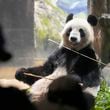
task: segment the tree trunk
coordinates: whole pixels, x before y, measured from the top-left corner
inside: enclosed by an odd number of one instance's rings
[[[98,19],[99,17],[99,21],[98,25],[94,28],[95,34],[95,39],[96,37],[95,42],[94,44],[97,52],[101,58],[104,63],[108,63],[110,60],[110,36],[109,38],[110,34],[110,24],[109,26],[110,19],[107,17],[105,17],[104,13],[108,14],[109,12],[110,14],[110,0],[88,0],[88,13],[91,14],[95,15]],[[104,15],[103,17],[101,16]]]

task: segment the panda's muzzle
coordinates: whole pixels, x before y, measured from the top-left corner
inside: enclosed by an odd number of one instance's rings
[[[79,43],[81,40],[80,33],[78,32],[71,31],[69,37],[69,41],[75,43]]]

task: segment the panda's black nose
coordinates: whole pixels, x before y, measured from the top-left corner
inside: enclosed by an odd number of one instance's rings
[[[71,41],[74,42],[78,39],[74,37],[71,37]]]

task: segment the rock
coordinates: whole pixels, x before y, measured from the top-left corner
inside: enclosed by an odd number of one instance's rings
[[[102,75],[107,82],[110,87],[110,63],[108,63],[102,70]]]

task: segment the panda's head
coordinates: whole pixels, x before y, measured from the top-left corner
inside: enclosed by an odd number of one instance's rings
[[[63,30],[61,34],[62,38],[61,46],[65,46],[71,49],[79,50],[83,48],[89,44],[91,44],[94,40],[94,36],[93,25],[94,27],[97,23],[97,18],[95,16],[91,15],[88,16],[87,21],[86,19],[78,18],[73,18],[73,14],[69,14],[66,19],[66,23]]]

